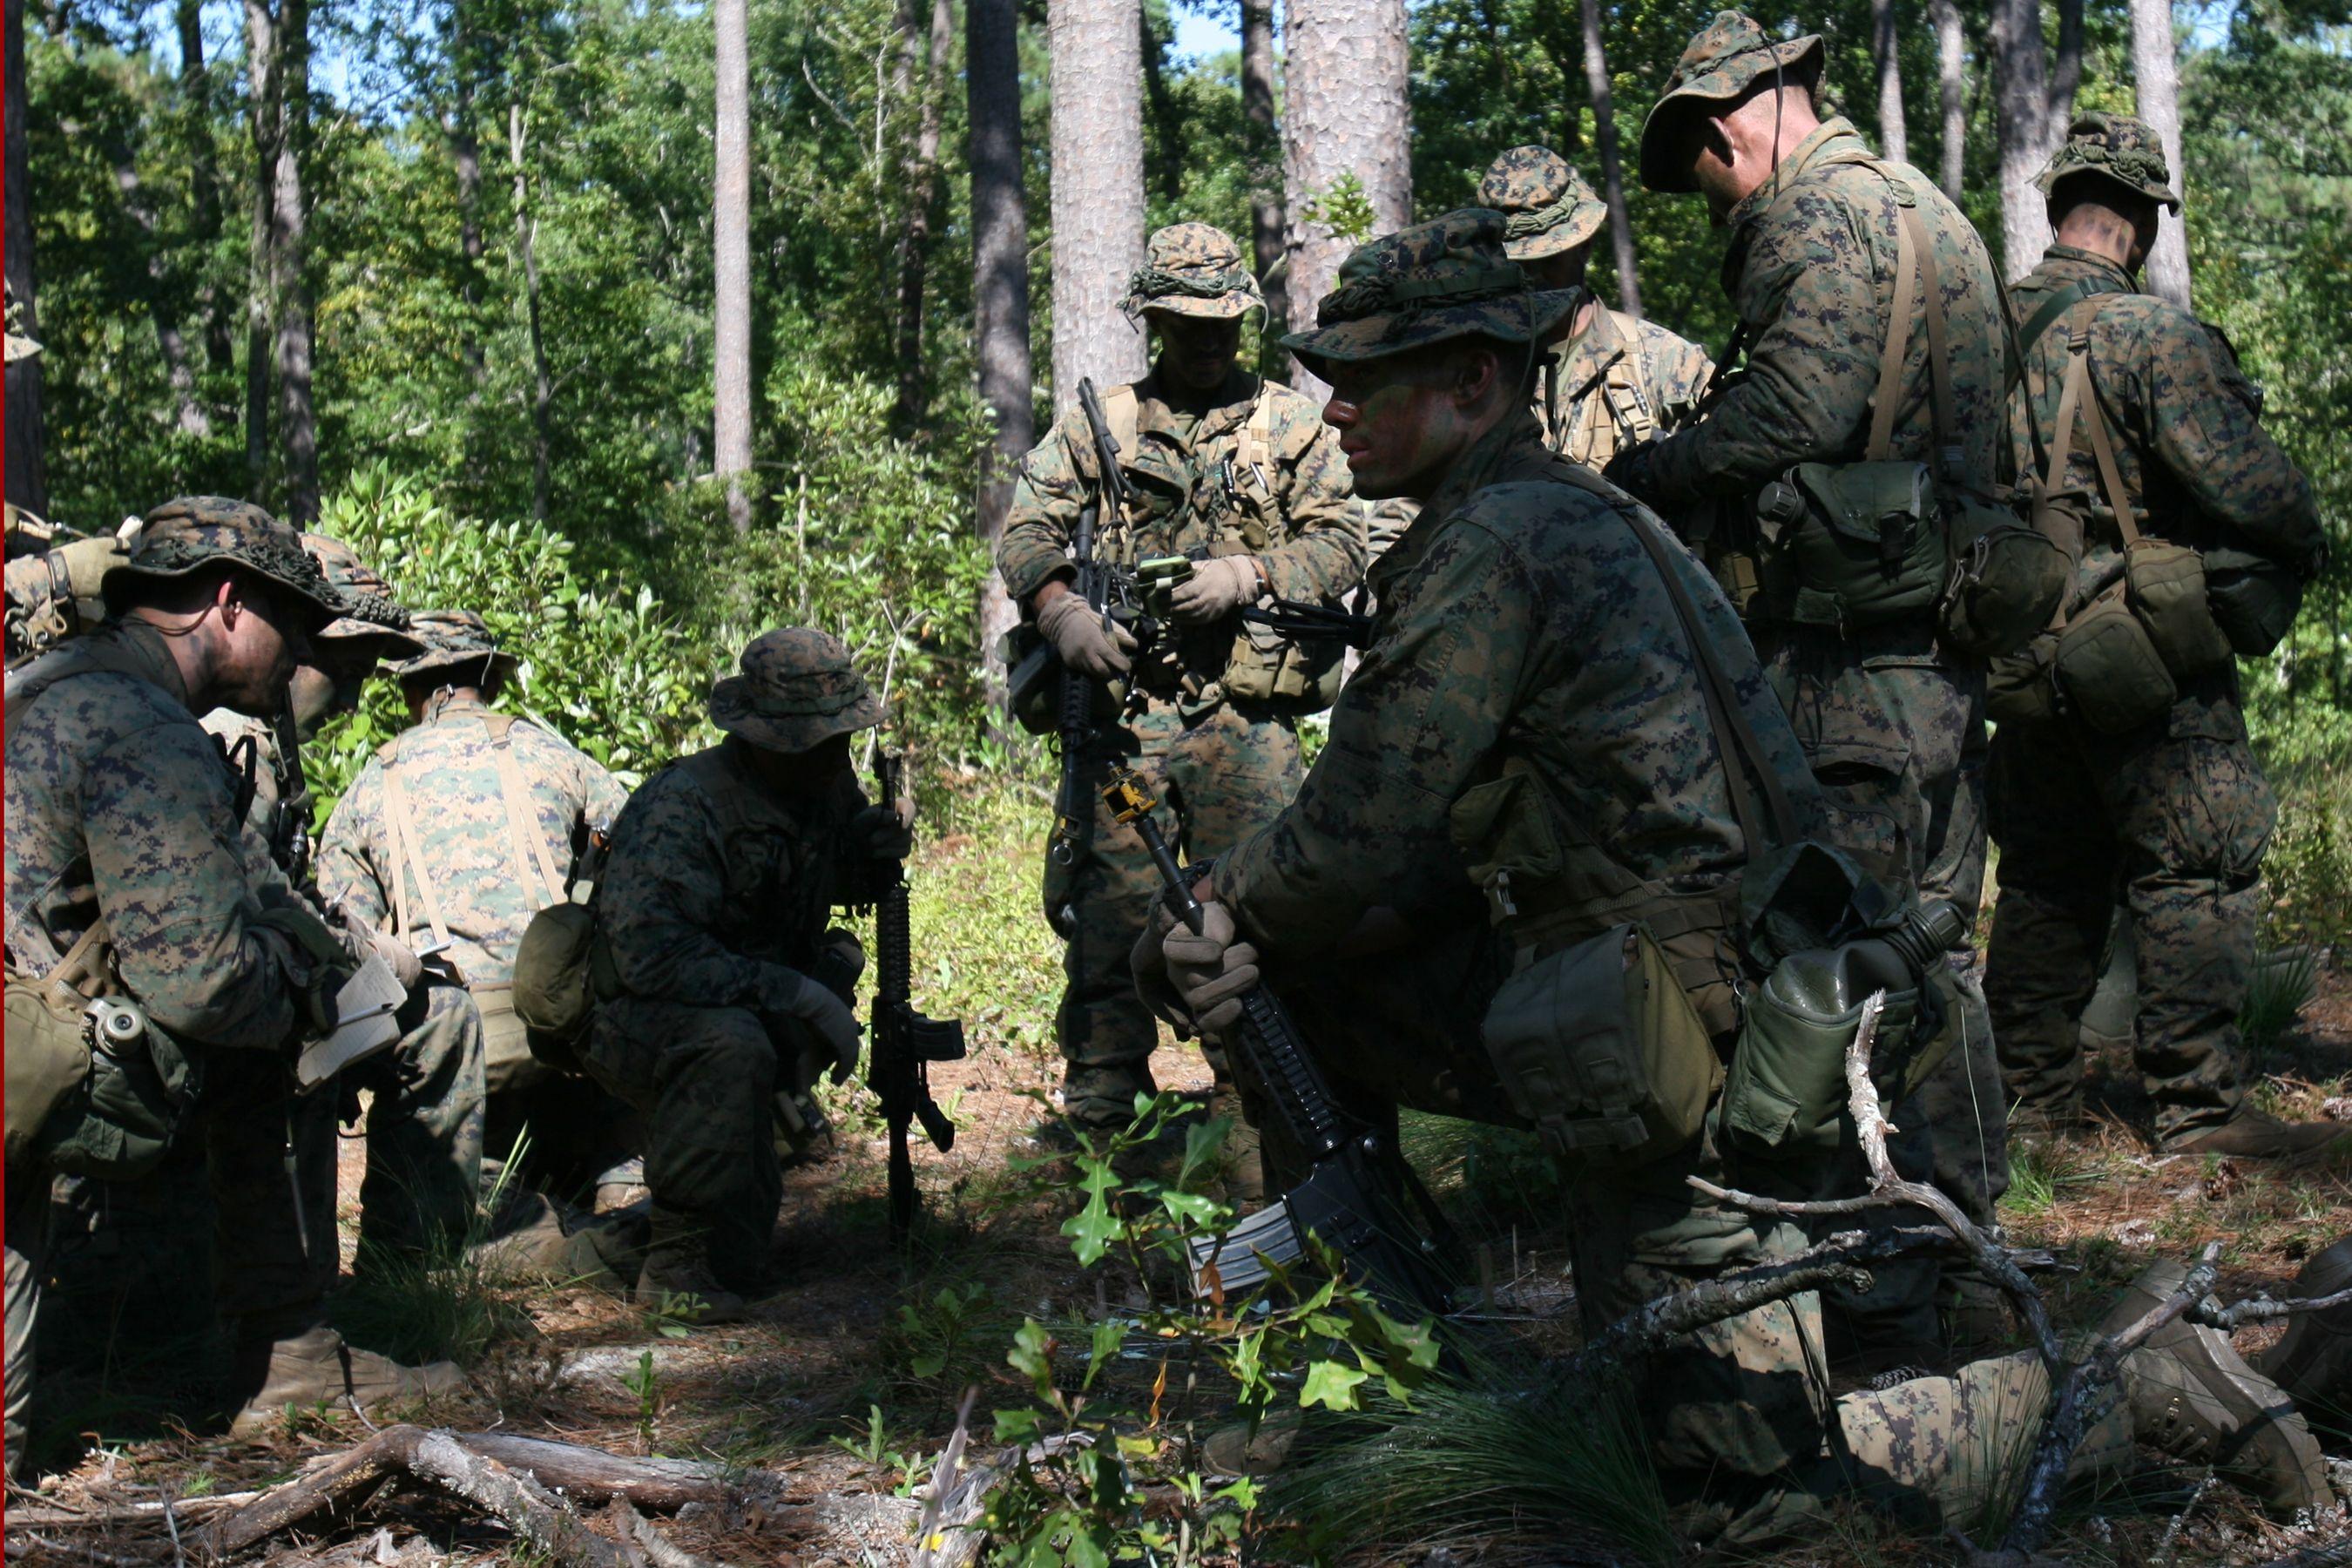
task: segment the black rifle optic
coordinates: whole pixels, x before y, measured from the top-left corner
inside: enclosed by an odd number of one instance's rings
[[[1090,377],[1079,380],[1078,399],[1091,434],[1097,478],[1092,497],[1081,509],[1072,538],[1072,559],[1076,574],[1074,589],[1099,618],[1108,610],[1113,589],[1112,572],[1095,558],[1101,515],[1124,518],[1129,492],[1099,396]],[[1086,754],[1095,729],[1096,684],[1088,677],[1066,668],[1063,668],[1058,730],[1061,756],[1061,776],[1051,853],[1056,863],[1066,866],[1076,861],[1093,819],[1084,776]]]
[[[1242,998],[1243,1016],[1234,1044],[1254,1076],[1262,1083],[1285,1131],[1313,1163],[1309,1174],[1275,1204],[1235,1226],[1221,1240],[1207,1238],[1192,1245],[1195,1290],[1208,1294],[1213,1268],[1215,1288],[1235,1296],[1268,1278],[1268,1264],[1287,1265],[1303,1254],[1305,1234],[1317,1234],[1373,1292],[1393,1304],[1441,1315],[1451,1310],[1449,1271],[1443,1263],[1452,1239],[1442,1217],[1404,1162],[1374,1131],[1344,1113],[1279,1001],[1262,985]],[[1204,910],[1150,813],[1155,804],[1133,772],[1120,770],[1103,792],[1117,821],[1135,827],[1161,874],[1166,906],[1196,932],[1203,928]]]
[[[929,1063],[961,1059],[967,1052],[961,1021],[931,1019],[911,1006],[911,948],[908,889],[901,866],[892,863],[884,873],[887,880],[876,906],[877,994],[873,1012],[867,1084],[879,1100],[889,1133],[888,1187],[890,1228],[894,1241],[903,1242],[910,1233],[917,1201],[908,1138],[910,1123],[919,1121],[933,1146],[943,1153],[952,1149],[955,1126],[931,1099],[927,1077]],[[882,804],[894,804],[901,797],[902,758],[884,753],[877,760],[877,788]]]

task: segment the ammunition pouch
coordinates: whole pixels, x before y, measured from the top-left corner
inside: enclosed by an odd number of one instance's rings
[[[596,1001],[620,990],[609,951],[599,931],[594,903],[565,900],[538,910],[527,925],[518,945],[510,997],[513,1012],[523,1025],[530,1051],[539,1062],[569,1073],[582,1070],[579,1048],[592,1025]]]
[[[2019,652],[1990,660],[1987,690],[1987,713],[1995,723],[2024,723],[2045,722],[2058,718],[2061,710],[2053,682],[2053,670],[2058,642],[2057,633],[2046,632],[2033,638]]]
[[[2120,734],[2160,718],[2177,699],[2177,686],[2147,629],[2128,605],[2126,584],[2118,583],[2106,589],[2070,619],[2056,639],[2052,675],[2059,696],[2066,709],[2103,733]]]
[[[1336,639],[1294,640],[1262,624],[1242,619],[1238,626],[1222,680],[1227,697],[1236,700],[1265,704],[1295,715],[1320,711],[1336,700],[1343,672],[1344,645]]]
[[[2166,668],[2176,677],[2190,677],[2229,662],[2232,648],[2209,610],[2204,564],[2195,550],[2144,536],[2131,542],[2124,554],[2127,602]]]
[[[2206,605],[2234,653],[2244,658],[2263,658],[2273,652],[2284,638],[2299,611],[2305,592],[2305,574],[2287,563],[2235,547],[2221,546],[2204,552]]]
[[[5,981],[5,1158],[11,1167],[29,1159],[60,1173],[106,1180],[126,1180],[146,1174],[163,1161],[198,1100],[201,1084],[200,1062],[124,996],[115,983],[105,922],[94,925],[48,975],[36,978],[9,966]]]
[[[509,1094],[548,1080],[553,1075],[551,1064],[541,1060],[530,1043],[530,1030],[517,1012],[512,984],[471,984],[467,987],[475,1003],[482,1028],[487,1094]]]
[[[1995,658],[2015,654],[2052,624],[2073,582],[2074,556],[2041,522],[2042,507],[2037,496],[2032,503],[2037,521],[2029,526],[2012,510],[1960,498],[1947,500],[1945,522],[1951,565],[1938,606],[1938,630],[1944,645],[1973,658]]]
[[[1765,548],[1758,564],[1765,600],[1779,618],[1800,624],[1858,630],[1914,616],[1936,604],[1947,578],[1947,549],[1931,475],[1925,464],[1898,461],[1867,461],[1844,464],[1802,463],[1763,489],[1756,503],[1759,531]]]

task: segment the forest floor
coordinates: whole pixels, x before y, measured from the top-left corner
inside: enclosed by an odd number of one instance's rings
[[[688,1331],[582,1286],[481,1285],[499,1325],[470,1364],[467,1390],[408,1415],[424,1425],[548,1437],[621,1455],[702,1458],[761,1484],[756,1503],[696,1504],[661,1524],[674,1543],[730,1564],[848,1565],[910,1561],[918,1484],[950,1436],[966,1388],[978,1388],[972,1452],[992,1455],[989,1412],[1029,1403],[1031,1383],[1005,1356],[1025,1317],[1081,1343],[1063,1385],[1076,1387],[1087,1324],[1137,1306],[1143,1278],[1125,1264],[1080,1268],[1060,1226],[1071,1205],[1024,1171],[1059,1075],[1049,1036],[1059,964],[1036,912],[1032,830],[1003,805],[971,814],[916,862],[919,1003],[968,1023],[971,1057],[933,1071],[933,1091],[959,1125],[952,1153],[918,1151],[927,1218],[908,1255],[886,1244],[886,1143],[863,1089],[842,1091],[831,1156],[790,1171],[776,1246],[783,1288],[740,1324]],[[2048,1287],[2063,1321],[2085,1325],[2148,1262],[2222,1243],[2222,1296],[2284,1288],[2308,1255],[2352,1229],[2352,1158],[2281,1171],[2252,1162],[2153,1157],[2133,1126],[2140,1110],[2126,1054],[2107,1052],[2093,1089],[2100,1130],[2020,1154],[2003,1215],[2013,1241],[2053,1248],[2074,1268]],[[239,1443],[121,1397],[90,1402],[48,1445],[77,1458],[9,1508],[10,1558],[111,1568],[174,1563],[178,1548],[138,1502],[251,1491],[281,1482],[370,1435],[350,1413],[299,1412],[264,1439]],[[1573,1342],[1575,1316],[1559,1193],[1520,1144],[1421,1121],[1408,1130],[1408,1147],[1480,1258],[1492,1300],[1527,1342],[1549,1351]],[[1249,1559],[1450,1564],[1673,1560],[1651,1524],[1646,1549],[1570,1510],[1524,1509],[1468,1531],[1400,1505],[1381,1520],[1293,1518],[1269,1504],[1249,1521]],[[2069,1499],[2052,1558],[2082,1563],[2263,1563],[2314,1542],[2314,1532],[2271,1526],[2238,1493],[2175,1473]],[[278,1563],[533,1563],[502,1526],[428,1490],[397,1489],[251,1550]],[[2352,976],[2325,968],[2313,999],[2263,1059],[2263,1100],[2283,1115],[2352,1117]],[[1220,1422],[1214,1391],[1161,1407],[1165,1362],[1130,1343],[1089,1390],[1100,1408],[1160,1413],[1150,1436],[1169,1450]],[[1957,1548],[1856,1507],[1770,1563],[1902,1563],[1953,1561]],[[1162,1089],[1205,1092],[1210,1077],[1197,1052],[1168,1042],[1152,1064]],[[360,1143],[345,1141],[341,1221],[347,1247],[354,1226]],[[1190,1508],[1175,1486],[1148,1487],[1143,1508],[1175,1518]],[[1234,1549],[1195,1546],[1191,1561],[1236,1562]],[[1495,1454],[1496,1470],[1544,1460]],[[2241,1333],[2250,1353],[2278,1330]],[[69,1510],[104,1522],[58,1523]]]

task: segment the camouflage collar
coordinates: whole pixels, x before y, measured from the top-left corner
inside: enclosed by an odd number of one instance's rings
[[[1540,457],[1543,452],[1541,427],[1532,411],[1523,407],[1486,434],[1462,456],[1423,505],[1423,515],[1449,516],[1479,489],[1496,481],[1496,472],[1513,458],[1523,445],[1532,447]]]
[[[1828,156],[1836,153],[1868,153],[1854,125],[1840,115],[1823,120],[1817,130],[1796,146],[1760,186],[1731,209],[1725,226],[1735,230],[1762,217],[1780,199]],[[1837,145],[1842,141],[1851,146]]]
[[[460,696],[452,688],[442,688],[429,705],[421,723],[425,725],[436,724],[446,718],[462,716],[471,718],[490,710],[489,704],[478,696]]]
[[[2120,291],[2132,292],[2140,289],[2137,277],[2110,257],[2078,247],[2053,242],[2046,249],[2041,268],[2070,276],[2091,275],[2113,281]]]
[[[1573,395],[1603,374],[1609,367],[1633,348],[1634,340],[1618,314],[1595,299],[1593,314],[1584,331],[1560,342],[1554,353],[1556,384],[1560,396]]]
[[[142,668],[140,674],[184,707],[190,707],[190,696],[176,661],[171,657],[167,638],[149,622],[134,615],[107,621],[91,637],[109,639],[133,656]]]
[[[1176,422],[1175,405],[1167,394],[1157,363],[1136,386],[1138,434],[1156,432],[1192,446],[1246,421],[1261,390],[1261,379],[1236,362],[1224,384],[1193,424],[1187,437]]]

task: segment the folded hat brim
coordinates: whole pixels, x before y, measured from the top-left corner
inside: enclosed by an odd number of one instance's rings
[[[416,656],[392,663],[391,669],[395,678],[403,679],[426,673],[470,667],[477,670],[494,670],[502,676],[510,675],[520,667],[516,655],[499,649],[435,647],[425,644]]]
[[[2077,164],[2063,170],[2045,170],[2034,178],[2034,185],[2046,198],[2062,181],[2084,176],[2095,177],[2162,204],[2177,214],[2181,208],[2181,199],[2168,185],[2143,183],[2126,178],[2109,169],[2093,164]]]
[[[388,650],[383,657],[387,660],[414,658],[424,653],[427,645],[417,637],[375,621],[346,616],[330,623],[313,635],[315,638],[335,639],[371,637],[382,639]]]
[[[1168,295],[1135,301],[1130,308],[1138,317],[1160,313],[1199,319],[1228,320],[1245,316],[1250,310],[1265,309],[1262,300],[1245,292],[1236,290],[1223,295],[1209,298],[1178,295]]]
[[[1452,307],[1387,313],[1285,336],[1282,342],[1314,370],[1321,363],[1350,363],[1381,358],[1454,339],[1480,336],[1513,343],[1545,341],[1575,308],[1583,290],[1568,289],[1508,295]]]
[[[878,726],[886,714],[881,701],[869,691],[835,714],[775,715],[760,712],[748,699],[744,678],[732,675],[715,681],[708,709],[711,721],[718,728],[763,750],[794,753],[807,751],[835,736]]]
[[[1638,154],[1638,174],[1644,188],[1664,194],[1691,194],[1697,190],[1692,167],[1680,163],[1675,141],[1689,115],[1704,106],[1737,97],[1769,70],[1790,68],[1808,57],[1825,54],[1822,36],[1808,35],[1759,50],[1749,51],[1667,93],[1654,105],[1643,121]]]
[[[1505,241],[1505,252],[1511,260],[1522,262],[1544,259],[1565,253],[1592,241],[1605,223],[1606,205],[1594,202],[1569,221],[1552,229]]]
[[[110,567],[100,578],[100,594],[111,609],[118,608],[116,600],[121,582],[134,577],[165,580],[184,577],[216,564],[226,564],[269,583],[301,600],[310,614],[305,631],[317,635],[352,606],[340,590],[323,583],[308,583],[257,563],[246,556],[221,552],[207,553],[176,563],[126,562]]]

